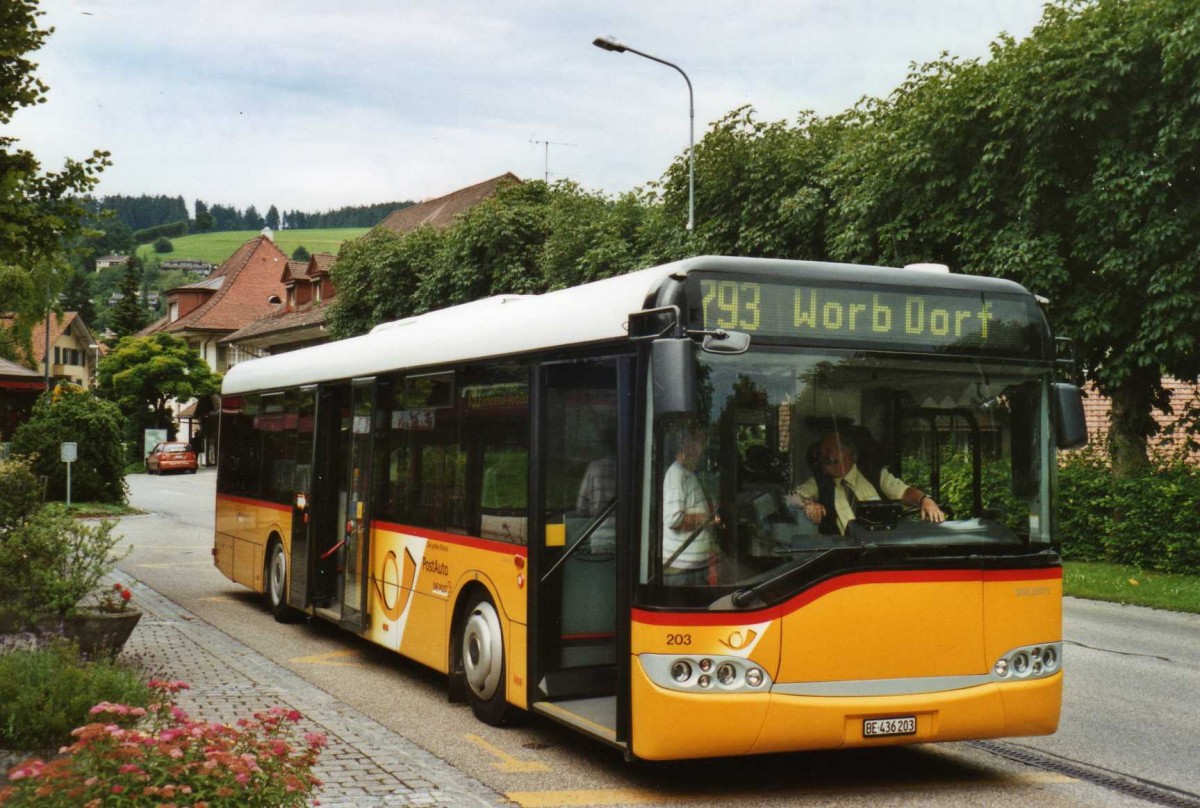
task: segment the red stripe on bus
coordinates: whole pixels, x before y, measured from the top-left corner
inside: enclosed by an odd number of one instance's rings
[[[864,572],[846,574],[824,581],[781,604],[763,609],[741,612],[654,612],[636,608],[632,610],[633,621],[649,625],[715,626],[728,625],[732,626],[771,621],[791,613],[832,592],[855,586],[876,584],[926,583],[985,581],[989,582],[1000,581],[1045,580],[1061,578],[1061,567],[1044,569],[986,571],[976,570],[931,570]]]
[[[253,506],[263,507],[287,513],[292,513],[292,506],[256,499],[226,494],[218,494],[216,499]]]
[[[479,538],[460,534],[442,532],[426,528],[405,525],[379,520],[372,522],[373,527],[394,532],[399,532],[428,539],[450,543],[482,550],[526,557],[528,553],[527,546],[498,541]]]

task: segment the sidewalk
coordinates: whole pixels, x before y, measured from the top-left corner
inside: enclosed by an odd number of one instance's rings
[[[259,654],[126,574],[116,570],[111,578],[131,587],[144,614],[124,651],[138,656],[155,676],[186,681],[192,689],[179,693],[178,705],[198,719],[228,723],[278,704],[302,712],[301,732],[322,731],[330,740],[314,773],[325,785],[316,795],[322,806],[488,806],[509,804],[504,797],[291,672]]]

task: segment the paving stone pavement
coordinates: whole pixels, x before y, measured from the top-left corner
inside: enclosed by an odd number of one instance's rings
[[[132,588],[144,615],[124,650],[137,656],[155,676],[186,681],[191,688],[178,694],[177,704],[198,719],[228,723],[278,704],[302,712],[301,732],[324,732],[330,741],[313,773],[325,783],[316,796],[322,806],[478,806],[511,805],[504,797],[403,737],[263,656],[128,575],[115,570],[112,579]]]

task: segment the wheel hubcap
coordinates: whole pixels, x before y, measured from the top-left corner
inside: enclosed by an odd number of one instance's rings
[[[464,628],[463,649],[464,672],[469,685],[476,696],[485,700],[491,698],[498,690],[503,662],[503,647],[499,621],[494,608],[490,603],[479,603],[472,611]]]
[[[272,559],[270,581],[271,595],[273,605],[282,604],[286,575],[286,560],[281,547],[276,546]]]

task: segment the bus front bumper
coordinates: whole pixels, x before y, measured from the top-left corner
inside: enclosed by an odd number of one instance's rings
[[[985,684],[953,690],[898,696],[807,696],[776,693],[688,693],[665,689],[649,680],[635,656],[632,671],[633,754],[644,759],[659,760],[922,743],[1050,734],[1057,729],[1061,708],[1062,672],[1037,680]],[[864,737],[864,720],[915,717],[914,734]]]

